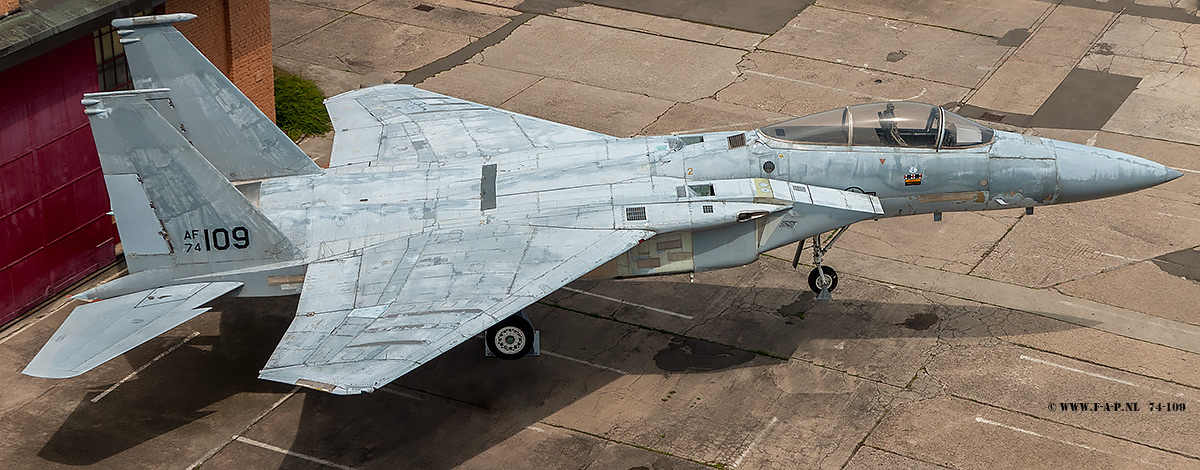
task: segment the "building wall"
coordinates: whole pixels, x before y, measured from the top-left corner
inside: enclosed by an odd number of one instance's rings
[[[91,132],[80,101],[82,94],[98,89],[93,38],[89,35],[0,73],[0,241],[0,324],[5,323],[102,267],[114,262],[115,226],[108,214],[109,205]]]
[[[275,119],[274,102],[273,69],[270,28],[270,0],[170,0],[165,5],[166,13],[192,13],[199,16],[194,20],[176,24],[177,28],[220,70],[270,118]]]

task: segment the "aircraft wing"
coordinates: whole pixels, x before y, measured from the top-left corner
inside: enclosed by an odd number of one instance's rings
[[[603,140],[612,138],[603,134],[518,114],[420,89],[409,85],[381,85],[347,92],[330,98],[325,102],[336,132],[332,151],[330,168],[357,165],[364,168],[413,169],[436,163],[442,165],[462,160],[511,152],[544,149],[572,142]]]
[[[374,391],[579,277],[654,234],[643,230],[598,230],[488,224],[462,228],[438,230],[369,247],[352,256],[315,262],[308,267],[296,317],[259,377],[309,387],[341,395]]]
[[[26,375],[48,378],[74,377],[118,356],[208,310],[199,306],[241,286],[242,282],[203,282],[156,288],[78,306],[23,371]]]

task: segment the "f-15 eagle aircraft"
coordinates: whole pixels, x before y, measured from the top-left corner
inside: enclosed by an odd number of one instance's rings
[[[616,138],[406,86],[384,85],[344,93],[326,101],[336,131],[330,167],[318,168],[171,25],[196,16],[177,14],[114,19],[137,89],[83,96],[130,274],[76,296],[94,302],[77,307],[23,373],[54,378],[77,376],[208,310],[200,306],[226,293],[244,297],[300,294],[297,314],[259,377],[345,395],[373,391],[483,331],[493,354],[510,360],[529,353],[534,332],[522,309],[580,277],[614,278],[704,271],[753,263],[762,252],[798,242],[796,260],[810,237],[815,265],[808,282],[825,299],[836,286],[836,273],[821,261],[837,235],[823,243],[820,236],[862,220],[916,214],[1032,207],[1122,194],[1173,180],[1181,173],[1147,160],[1109,150],[993,130],[934,106],[903,101],[850,106],[749,131],[654,137]]]

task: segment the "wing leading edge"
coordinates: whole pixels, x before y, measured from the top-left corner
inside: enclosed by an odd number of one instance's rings
[[[569,143],[613,139],[604,134],[527,116],[416,88],[410,85],[381,85],[343,93],[325,101],[336,132],[331,157],[330,169],[337,169],[351,166],[380,169],[412,169],[435,163],[441,165],[511,152],[547,149]]]
[[[640,230],[596,230],[491,224],[463,229],[445,229],[381,244],[347,257],[316,262],[308,267],[297,315],[259,377],[265,379],[309,387],[337,394],[368,393],[394,380],[634,246],[654,233]]]

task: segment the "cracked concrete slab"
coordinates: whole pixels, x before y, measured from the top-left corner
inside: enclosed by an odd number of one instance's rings
[[[465,35],[474,38],[480,38],[508,23],[508,16],[515,16],[517,11],[489,8],[489,14],[446,6],[437,2],[430,2],[419,0],[375,0],[353,11],[356,14],[447,32]],[[470,2],[454,2],[452,5],[470,5]],[[430,10],[415,9],[419,5],[425,5]]]
[[[934,223],[930,215],[890,219],[854,224],[840,242],[842,248],[932,268],[966,274],[975,268],[1017,221],[1020,213],[1012,210],[974,213],[945,213],[941,222]]]
[[[805,10],[785,27],[761,43],[758,48],[876,70],[880,70],[942,83],[965,87],[975,87],[1011,48],[997,44],[995,38],[895,20],[813,6]],[[903,58],[893,61],[888,60],[888,55],[897,51],[905,53]]]
[[[551,78],[543,78],[505,102],[503,107],[512,111],[620,137],[629,137],[637,134],[646,126],[653,122],[671,107],[672,102],[637,94],[592,86],[576,82]]]
[[[1025,216],[982,262],[970,274],[1024,286],[1045,287],[1069,281],[1121,266],[1133,260],[1143,260],[1185,247],[1200,245],[1200,227],[1193,221],[1200,220],[1200,207],[1144,194],[1134,194],[1058,207],[1052,206],[1038,208],[1033,216]],[[1067,242],[1060,238],[1063,233],[1073,234]]]
[[[1034,0],[886,0],[821,0],[821,6],[938,27],[1000,38],[1014,30],[1030,28],[1052,5]]]
[[[1194,465],[1194,459],[1165,452],[1105,435],[950,396],[940,396],[896,405],[867,440],[867,444],[908,457],[952,468],[971,469],[995,469],[998,461],[1011,468],[1074,468],[1084,461],[1095,468],[1146,468],[1150,466],[1165,468],[1181,468]]]
[[[528,88],[542,78],[540,76],[480,65],[471,63],[467,63],[438,74],[422,82],[420,88],[491,106],[499,107],[522,91]]]
[[[709,98],[686,103],[678,103],[672,107],[658,119],[642,130],[639,134],[650,135],[683,134],[732,130],[744,130],[756,128],[790,119],[792,116],[735,104]]]
[[[767,36],[762,34],[695,23],[679,19],[653,15],[622,9],[612,8],[589,3],[556,10],[554,16],[580,21],[643,32],[669,37],[704,43],[741,49],[751,49]]]
[[[357,15],[346,15],[302,38],[276,49],[274,53],[276,57],[283,57],[364,75],[376,79],[375,83],[392,83],[402,77],[404,72],[418,68],[455,51],[471,42],[470,36]],[[356,33],[360,31],[377,31],[381,33],[367,36]]]
[[[702,44],[643,33],[540,15],[519,27],[506,40],[484,50],[471,61],[479,64],[558,79],[611,90],[619,90],[677,102],[687,102],[710,96],[733,81],[737,74],[736,65],[745,51]]]
[[[1169,273],[1152,261],[1140,261],[1108,271],[1059,285],[1056,289],[1066,294],[1149,314],[1156,316],[1194,325],[1200,325],[1200,317],[1195,310],[1195,299],[1200,298],[1200,282]],[[1164,296],[1157,292],[1160,288],[1175,295]],[[1152,291],[1146,287],[1151,285],[1157,288]]]
[[[346,12],[288,0],[270,0],[270,7],[273,13],[271,27],[271,46],[276,49],[300,37],[310,33],[315,29],[345,15]]]
[[[869,70],[847,64],[838,64],[773,52],[757,51],[746,56],[738,65],[741,75],[733,84],[717,93],[716,98],[721,101],[767,110],[788,115],[800,116],[848,105],[891,100],[914,100],[938,104],[955,103],[965,98],[970,89],[873,70]]]
[[[1114,368],[1081,362],[1072,358],[1038,352],[1012,345],[954,347],[936,356],[925,369],[929,380],[938,382],[947,394],[994,407],[1067,425],[1094,433],[1126,440],[1136,440],[1143,445],[1189,456],[1200,456],[1200,432],[1186,412],[1161,412],[1146,407],[1155,402],[1182,402],[1189,406],[1200,406],[1200,390],[1154,378],[1143,377]],[[1125,412],[1084,412],[1064,410],[1059,403],[1139,403],[1138,410]],[[977,368],[982,362],[996,367],[994,372],[981,374]]]
[[[1115,14],[1107,12],[1060,5],[1053,8],[1048,16],[1034,27],[1030,38],[1000,64],[998,69],[985,81],[968,101],[969,104],[983,108],[1004,110],[1011,113],[1034,114],[1052,94],[1086,54],[1091,46],[1113,19]],[[1056,106],[1062,106],[1070,103],[1060,103]]]

